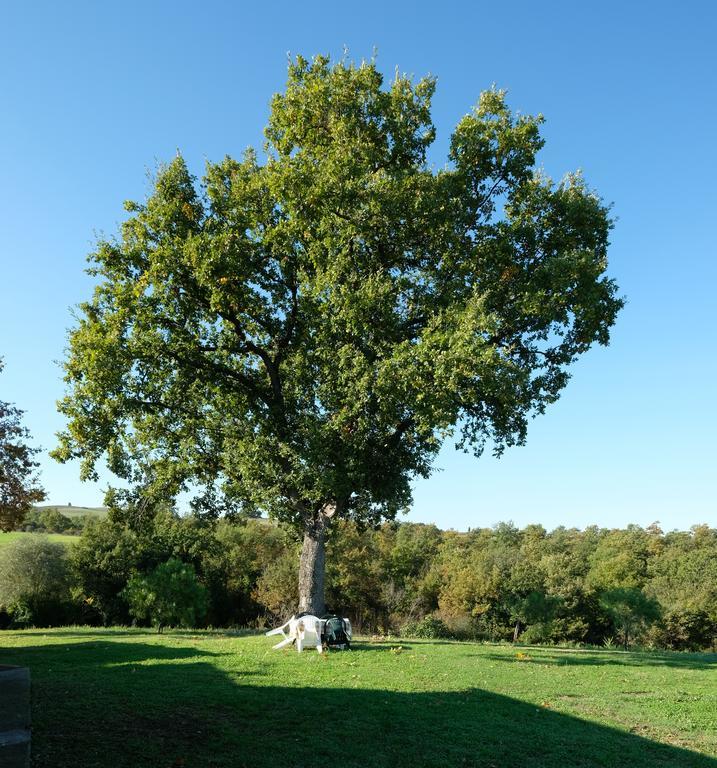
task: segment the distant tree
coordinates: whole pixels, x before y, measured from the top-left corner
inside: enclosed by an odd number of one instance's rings
[[[40,450],[29,446],[27,442],[30,438],[29,430],[21,425],[22,411],[8,403],[0,401],[0,531],[9,531],[19,526],[34,502],[42,501],[46,496],[38,482],[36,470],[38,463],[32,459]],[[4,367],[0,358],[0,373]]]
[[[515,554],[515,559],[511,566],[505,582],[501,588],[501,602],[508,614],[513,627],[513,642],[517,642],[522,632],[530,625],[547,623],[552,617],[558,601],[546,593],[545,582],[546,575],[543,568],[542,555],[546,533],[542,526],[530,525],[516,537],[505,538],[505,532],[501,537],[501,525],[496,528],[498,538],[512,543],[512,550]]]
[[[151,542],[142,540],[133,530],[107,519],[94,518],[86,525],[79,539],[70,552],[70,560],[79,599],[85,607],[86,617],[92,623],[109,624],[126,624],[130,619],[127,602],[121,594],[132,574],[142,568],[150,568],[170,556],[171,552],[156,553]]]
[[[540,565],[544,573],[544,584],[548,594],[557,600],[556,611],[551,621],[554,640],[599,643],[604,639],[609,622],[599,604],[595,591],[589,587],[586,580],[589,572],[591,558],[597,546],[600,534],[597,528],[590,528],[584,531],[573,529],[558,528],[546,538]]]
[[[57,508],[52,507],[41,510],[38,520],[41,527],[48,533],[63,533],[73,528],[74,526],[73,520],[59,512]]]
[[[212,625],[238,624],[247,625],[266,612],[268,606],[257,599],[257,583],[264,572],[288,554],[287,561],[293,568],[288,589],[283,596],[292,601],[289,610],[294,609],[296,604],[296,569],[297,551],[296,542],[291,532],[265,520],[250,519],[237,521],[224,520],[218,521],[214,530],[216,545],[213,552],[205,557],[202,564],[203,578],[211,593],[211,612],[207,618]]]
[[[295,549],[291,548],[286,550],[274,560],[268,563],[257,580],[253,595],[256,602],[261,605],[272,618],[279,619],[295,612],[295,607],[299,598],[297,577],[298,573],[298,565]]]
[[[165,506],[154,510],[148,517],[129,515],[129,520],[115,515],[111,509],[107,517],[90,520],[70,553],[72,568],[79,594],[87,610],[88,617],[105,624],[125,623],[129,620],[128,604],[123,590],[134,573],[147,573],[174,556],[201,572],[204,564],[216,559],[219,546],[210,524],[192,517],[181,518]]]
[[[513,642],[517,642],[526,627],[536,624],[544,624],[550,621],[554,615],[558,602],[556,598],[548,596],[543,590],[534,590],[527,593],[521,592],[508,594],[504,603],[513,624]]]
[[[542,118],[511,114],[501,90],[484,92],[475,110],[461,119],[450,140],[448,165],[435,172],[426,159],[436,133],[429,114],[436,81],[398,75],[386,88],[375,64],[298,58],[290,65],[286,91],[273,97],[266,134],[266,160],[251,150],[242,159],[209,164],[201,190],[180,157],[163,169],[146,204],[130,203],[120,239],[101,241],[90,259],[97,286],[93,299],[81,305],[79,326],[71,333],[65,370],[69,392],[59,407],[70,422],[54,454],[59,460],[82,459],[82,477],[90,477],[103,454],[114,473],[132,481],[139,458],[151,457],[156,485],[171,495],[190,484],[207,490],[195,500],[198,509],[215,509],[218,495],[248,510],[261,509],[293,526],[303,539],[298,576],[299,609],[320,613],[324,610],[325,540],[332,521],[343,516],[371,525],[408,507],[413,477],[428,475],[443,440],[459,431],[459,445],[480,454],[488,441],[496,452],[525,441],[528,420],[558,398],[574,360],[596,343],[606,344],[621,303],[614,282],[605,276],[610,219],[607,207],[577,174],[555,184],[536,169]]]
[[[601,595],[600,600],[603,607],[609,614],[622,636],[624,648],[628,650],[630,640],[638,628],[658,619],[661,613],[659,603],[653,598],[648,597],[643,591],[637,588],[624,587],[607,590]]]
[[[434,525],[428,525],[408,523],[403,523],[397,527],[387,566],[388,574],[392,579],[404,585],[409,580],[420,576],[425,573],[431,561],[437,554],[441,541],[441,531]]]
[[[690,532],[674,532],[666,535],[664,548],[651,564],[651,575],[649,591],[670,612],[687,613],[706,612],[717,625],[717,529],[711,529],[706,526],[694,526]]]
[[[439,551],[443,536],[437,526],[407,523],[398,524],[394,522],[385,524],[375,535],[379,551],[380,567],[376,577],[380,585],[376,591],[380,593],[388,615],[386,626],[390,626],[391,616],[417,621],[438,608],[438,583],[430,571]],[[348,570],[352,567],[348,563],[343,567]]]
[[[147,574],[136,574],[131,577],[124,591],[132,615],[139,620],[146,620],[157,627],[157,631],[161,633],[164,627],[171,626],[192,627],[207,614],[207,595],[205,587],[198,582],[194,568],[190,565],[176,558],[171,558]]]
[[[710,647],[715,651],[715,641],[717,641],[717,622],[704,611],[674,610],[665,614],[657,633],[659,644],[664,647],[677,650],[699,651]]]
[[[651,555],[651,534],[637,525],[630,525],[625,529],[617,529],[603,532],[597,546],[590,559],[590,570],[587,577],[588,585],[597,590],[620,588],[643,588],[648,578],[648,561]]]
[[[329,609],[350,618],[359,633],[363,627],[384,623],[382,619],[386,583],[381,572],[381,564],[378,546],[379,534],[373,530],[360,528],[352,521],[345,520],[334,523],[327,547],[327,595]]]

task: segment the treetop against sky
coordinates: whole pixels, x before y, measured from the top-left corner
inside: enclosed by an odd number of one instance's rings
[[[649,14],[614,4],[595,9],[524,6],[522,14],[461,4],[429,17],[383,8],[379,30],[371,6],[354,15],[316,15],[287,6],[269,26],[250,10],[239,14],[224,4],[209,4],[201,15],[159,4],[127,15],[98,7],[63,16],[50,4],[39,19],[17,8],[9,12],[0,63],[8,117],[0,128],[0,162],[7,180],[0,193],[5,222],[0,235],[4,280],[0,283],[3,371],[1,397],[26,411],[25,424],[47,452],[63,423],[53,406],[63,391],[58,367],[71,319],[67,309],[87,297],[93,280],[81,273],[96,230],[116,232],[123,198],[144,199],[143,170],[173,157],[178,145],[192,172],[201,175],[205,158],[238,157],[247,145],[260,145],[270,95],[284,87],[286,51],[341,53],[344,42],[357,59],[378,47],[378,65],[390,78],[395,67],[440,78],[432,112],[437,135],[427,159],[436,168],[444,162],[450,131],[492,81],[509,90],[509,106],[526,114],[543,113],[546,144],[537,161],[555,179],[578,167],[612,207],[611,271],[628,300],[607,350],[595,350],[573,368],[571,384],[543,418],[530,423],[527,446],[478,462],[448,448],[437,459],[444,471],[415,485],[412,517],[461,528],[512,518],[518,522],[621,525],[627,519],[646,524],[658,518],[666,529],[716,519],[709,479],[716,455],[711,440],[715,425],[708,384],[716,374],[709,287],[716,277],[708,223],[716,194],[708,181],[716,165],[707,137],[716,112],[710,81],[715,55],[707,35],[716,11],[698,2],[681,16],[667,6],[653,6]],[[42,454],[42,481],[52,501],[98,504],[101,487],[79,484],[77,466],[57,466]],[[475,30],[502,29],[511,34],[476,36]],[[251,29],[239,47],[236,32]]]

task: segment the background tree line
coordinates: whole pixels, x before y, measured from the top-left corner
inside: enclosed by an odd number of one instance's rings
[[[25,516],[23,520],[15,525],[15,531],[76,535],[80,535],[89,521],[95,519],[95,515],[87,514],[71,516],[65,515],[55,507],[33,507]]]
[[[657,525],[610,530],[591,527],[583,531],[561,527],[549,532],[537,524],[519,530],[510,523],[466,532],[442,531],[433,525],[389,522],[373,530],[342,520],[327,543],[327,602],[331,609],[350,617],[360,632],[538,643],[640,644],[646,646],[690,650],[714,648],[717,635],[717,529],[697,525],[688,532],[662,532]],[[31,535],[0,549],[0,619],[4,627],[71,623],[212,626],[264,626],[289,616],[298,604],[297,573],[300,542],[290,529],[261,519],[207,521],[196,516],[180,517],[170,509],[136,510],[134,514],[110,512],[107,518],[83,521],[83,533],[70,548]]]

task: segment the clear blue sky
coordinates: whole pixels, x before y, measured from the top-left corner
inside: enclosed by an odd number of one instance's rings
[[[715,525],[717,345],[715,327],[717,180],[717,6],[710,2],[578,2],[307,3],[173,2],[4,4],[0,40],[0,352],[7,366],[0,378],[0,398],[22,407],[37,443],[49,450],[62,423],[54,407],[63,390],[59,366],[72,306],[90,294],[91,282],[82,272],[96,232],[113,233],[123,216],[122,201],[145,196],[148,171],[180,150],[199,175],[204,163],[261,143],[270,95],[284,87],[287,53],[340,55],[345,44],[354,58],[370,57],[375,46],[380,68],[439,77],[433,117],[439,132],[431,162],[441,166],[452,127],[492,82],[508,89],[512,108],[547,116],[542,165],[554,178],[579,167],[619,217],[612,239],[610,270],[628,299],[608,349],[595,349],[579,363],[561,401],[532,423],[527,447],[511,449],[499,462],[487,456],[478,462],[447,447],[439,458],[440,472],[416,485],[412,518],[462,530],[510,519],[518,524],[618,526],[659,520],[666,530],[704,522]],[[42,478],[52,503],[100,504],[102,488],[79,482],[76,465],[58,466],[42,453]]]

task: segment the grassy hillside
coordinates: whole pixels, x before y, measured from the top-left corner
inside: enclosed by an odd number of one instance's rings
[[[55,509],[62,514],[68,517],[80,517],[86,515],[101,517],[107,516],[107,507],[94,507],[68,506],[49,504],[44,505],[34,505],[34,509],[40,510],[47,509]]]
[[[35,766],[86,768],[111,764],[115,767],[328,766],[412,768],[465,766],[546,768],[579,766],[716,768],[717,656],[570,651],[422,641],[395,643],[357,643],[354,651],[320,656],[314,652],[271,651],[272,639],[219,633],[179,632],[161,635],[131,630],[60,629],[0,633],[0,662],[30,666],[33,680],[33,746]]]
[[[11,542],[11,541],[30,536],[43,536],[50,541],[70,545],[78,540],[78,536],[59,534],[49,534],[29,532],[0,532],[0,548]]]

